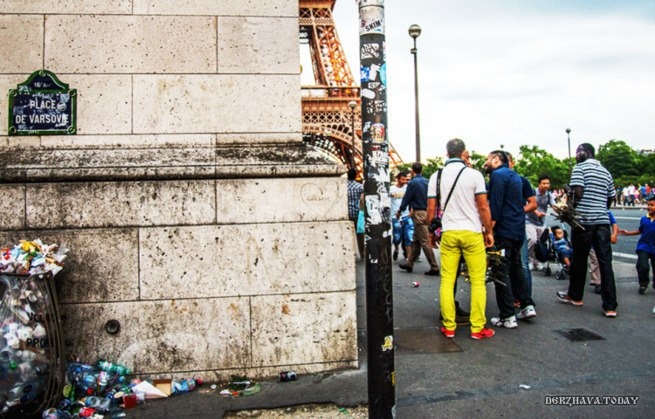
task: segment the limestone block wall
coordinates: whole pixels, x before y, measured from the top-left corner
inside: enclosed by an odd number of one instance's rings
[[[102,356],[130,366],[138,373],[153,376],[202,376],[207,379],[224,378],[236,373],[267,377],[290,367],[302,373],[357,366],[354,240],[347,216],[345,170],[301,143],[297,2],[286,0],[188,0],[176,2],[164,0],[34,0],[0,0],[0,87],[6,92],[43,67],[78,91],[77,136],[7,136],[7,123],[0,124],[0,243],[7,244],[26,238],[60,243],[72,249],[65,270],[56,278],[67,350],[91,362]],[[5,93],[0,104],[0,121],[8,121],[8,101]],[[114,318],[121,326],[118,334],[108,334],[104,324]]]

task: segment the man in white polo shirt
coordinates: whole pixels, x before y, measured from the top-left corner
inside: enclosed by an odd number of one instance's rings
[[[428,220],[432,220],[438,211],[443,211],[442,222],[442,235],[440,244],[442,281],[440,287],[440,307],[443,318],[443,326],[440,331],[448,338],[454,337],[456,325],[456,315],[454,295],[454,285],[459,272],[460,259],[463,255],[469,271],[471,288],[471,337],[476,340],[494,336],[494,330],[486,328],[485,310],[486,306],[486,248],[492,247],[494,242],[490,209],[487,200],[486,186],[482,174],[478,171],[469,167],[468,154],[464,142],[460,139],[452,139],[447,143],[446,150],[449,158],[441,172],[441,177],[438,181],[439,171],[431,176],[428,187]],[[430,242],[433,243],[434,232],[430,232]],[[439,183],[439,194],[437,194],[437,183]]]

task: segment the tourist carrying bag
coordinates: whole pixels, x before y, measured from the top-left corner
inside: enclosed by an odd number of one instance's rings
[[[436,186],[437,192],[437,209],[435,217],[431,221],[429,225],[429,231],[434,232],[436,242],[439,242],[441,238],[442,220],[443,214],[455,188],[455,186],[460,176],[466,167],[465,165],[459,172],[448,195],[446,200],[442,209],[440,203],[441,199],[440,190],[440,184],[442,169],[438,170]]]

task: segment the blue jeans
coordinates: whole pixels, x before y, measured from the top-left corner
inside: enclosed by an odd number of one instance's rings
[[[571,259],[570,276],[568,295],[572,300],[581,301],[583,300],[588,264],[588,259],[591,248],[594,249],[598,262],[601,279],[601,291],[602,307],[605,311],[617,309],[617,302],[615,280],[612,265],[611,228],[609,224],[603,225],[584,225],[584,230],[577,228],[572,228],[571,244],[574,251]]]
[[[414,232],[414,225],[412,219],[408,216],[404,216],[400,220],[392,216],[393,238],[393,244],[398,245],[402,243],[403,246],[411,246],[412,241]]]

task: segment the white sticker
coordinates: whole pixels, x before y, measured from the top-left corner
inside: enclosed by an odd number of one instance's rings
[[[368,99],[374,99],[376,95],[375,92],[369,89],[362,89],[361,94],[364,97]]]

